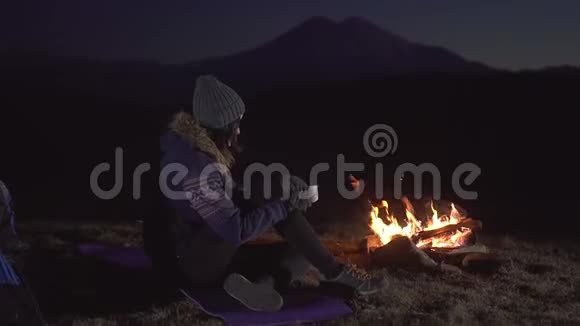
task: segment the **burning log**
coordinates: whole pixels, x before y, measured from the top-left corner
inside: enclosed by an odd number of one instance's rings
[[[421,240],[425,240],[431,238],[447,233],[450,233],[461,230],[462,228],[466,228],[471,230],[472,232],[481,229],[482,225],[481,221],[469,218],[466,218],[455,224],[449,224],[437,229],[422,231],[413,236],[413,240],[416,242]]]

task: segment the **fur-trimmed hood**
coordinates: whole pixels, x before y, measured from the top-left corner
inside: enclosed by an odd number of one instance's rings
[[[199,121],[191,114],[183,111],[174,115],[174,116],[169,126],[172,131],[188,140],[193,145],[203,152],[215,159],[217,163],[222,164],[230,168],[234,162],[234,156],[227,148],[220,151],[216,144],[210,137],[206,129],[199,124]]]

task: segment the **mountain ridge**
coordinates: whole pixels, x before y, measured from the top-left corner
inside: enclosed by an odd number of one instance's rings
[[[421,44],[409,41],[362,18],[354,16],[337,22],[323,16],[314,16],[275,38],[253,48],[225,56],[209,58],[190,62],[189,64],[201,73],[240,74],[252,74],[265,75],[264,78],[270,78],[277,74],[289,76],[296,75],[314,75],[319,74],[339,78],[347,78],[359,75],[376,75],[393,73],[438,72],[486,72],[494,69],[482,63],[468,60],[457,54],[442,47]]]

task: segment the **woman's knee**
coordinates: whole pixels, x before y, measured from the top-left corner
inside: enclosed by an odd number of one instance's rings
[[[295,210],[288,214],[287,218],[275,224],[275,228],[277,232],[283,235],[286,230],[297,225],[309,225],[309,223],[305,216],[303,212]]]

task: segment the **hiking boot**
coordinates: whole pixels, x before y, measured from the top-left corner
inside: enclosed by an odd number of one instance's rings
[[[233,273],[228,276],[225,281],[223,286],[225,291],[232,297],[241,303],[249,309],[256,311],[261,311],[270,312],[280,310],[283,304],[283,299],[279,293],[275,290],[270,282],[253,283],[239,273]]]
[[[356,290],[360,295],[367,295],[375,293],[389,286],[387,279],[383,277],[373,277],[365,271],[353,265],[344,265],[343,270],[334,278],[326,280],[330,282],[346,285]]]

